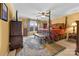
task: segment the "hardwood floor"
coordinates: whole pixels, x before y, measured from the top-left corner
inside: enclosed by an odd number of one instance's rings
[[[67,48],[56,55],[57,56],[75,56],[75,52],[76,46],[75,42],[71,42],[64,39],[65,40],[58,41],[57,44],[59,44],[65,47]]]

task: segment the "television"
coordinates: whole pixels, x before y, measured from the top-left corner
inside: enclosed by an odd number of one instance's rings
[[[2,3],[2,17],[1,15],[2,20],[7,21],[8,19],[8,8],[5,3]]]

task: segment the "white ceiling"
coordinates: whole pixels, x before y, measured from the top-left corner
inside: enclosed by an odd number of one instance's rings
[[[19,16],[20,16],[26,17],[34,19],[38,18],[36,17],[38,14],[40,12],[48,10],[51,10],[51,18],[54,18],[62,16],[73,13],[73,12],[76,13],[74,12],[79,12],[79,3],[15,3],[13,4],[16,11],[17,9],[18,11]]]

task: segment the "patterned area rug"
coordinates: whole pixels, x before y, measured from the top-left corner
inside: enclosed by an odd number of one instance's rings
[[[22,49],[15,55],[18,56],[52,56],[56,55],[56,54],[66,48],[62,46],[55,43],[48,44],[42,45],[39,43],[39,39],[38,38],[34,38],[33,36],[29,37],[28,38],[26,37],[24,38],[23,43],[23,49]]]
[[[60,45],[55,43],[50,43],[52,44],[46,44],[46,47],[50,54],[51,55],[53,56],[57,54],[61,51],[65,49],[66,48]]]

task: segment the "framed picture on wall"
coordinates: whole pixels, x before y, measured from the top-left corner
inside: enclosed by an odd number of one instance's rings
[[[5,3],[2,3],[2,15],[1,16],[2,20],[7,21],[8,19],[8,8]]]

